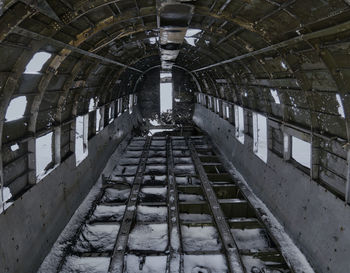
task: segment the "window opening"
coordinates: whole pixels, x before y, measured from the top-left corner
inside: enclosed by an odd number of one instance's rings
[[[78,166],[88,155],[88,126],[89,124],[88,119],[89,115],[87,114],[85,115],[76,117],[76,122],[75,143],[75,148],[76,162],[76,166]]]
[[[27,98],[24,96],[19,96],[19,97],[12,99],[7,109],[6,113],[5,118],[7,122],[15,120],[22,118],[25,112],[26,107],[27,103]]]
[[[343,118],[345,118],[345,114],[343,104],[341,98],[339,94],[336,94],[336,98],[338,103],[338,111],[339,115]]]
[[[96,110],[96,134],[102,130],[103,129],[102,120],[102,108],[100,108]]]
[[[38,182],[40,180],[47,175],[51,165],[53,161],[53,156],[52,143],[53,133],[51,132],[43,136],[37,138],[36,141],[35,151],[36,159],[36,174]]]
[[[129,113],[132,114],[133,112],[133,100],[134,102],[133,94],[130,94],[129,97]]]
[[[225,114],[227,119],[231,118],[230,117],[230,113],[229,106],[226,105],[225,108]]]
[[[24,73],[27,74],[39,74],[42,68],[46,62],[50,59],[51,55],[50,53],[44,52],[37,52],[32,58],[27,65]]]
[[[201,29],[197,29],[189,28],[188,30],[187,28],[186,37],[191,37],[202,32],[202,31]]]
[[[89,104],[89,112],[90,112],[94,111],[97,107],[98,102],[98,98],[91,98]]]
[[[185,37],[186,42],[190,45],[192,46],[196,46],[196,44],[198,40],[197,38],[189,37]]]
[[[235,110],[235,113],[236,137],[243,145],[244,143],[244,111],[242,107],[236,105],[234,106]]]
[[[13,152],[18,150],[19,149],[19,145],[17,144],[13,144],[15,145],[11,145],[10,149],[12,150],[10,151],[14,151]]]
[[[13,202],[8,202],[12,197],[12,195],[9,188],[7,187],[1,187],[0,202],[1,207],[0,208],[0,213],[1,213],[7,209],[7,208],[13,204]]]
[[[254,149],[254,153],[266,163],[267,161],[267,151],[268,153],[267,144],[267,120],[265,116],[255,113],[253,113],[253,129]]]
[[[275,103],[278,104],[280,104],[280,100],[279,98],[278,91],[275,89],[270,89],[270,92],[273,98]]]
[[[299,163],[304,166],[308,168],[310,168],[311,164],[311,144],[296,137],[292,136],[292,158]]]
[[[216,112],[219,113],[220,111],[220,104],[219,99],[216,99]]]
[[[171,112],[172,112],[173,106],[173,86],[172,82],[162,82],[162,78],[161,77],[160,90],[160,113]],[[166,77],[170,80],[172,80],[172,73],[170,73],[171,75],[171,77]],[[164,74],[164,72],[162,72],[159,74]]]
[[[114,119],[115,104],[113,103],[111,103],[109,107],[109,123],[112,123]]]

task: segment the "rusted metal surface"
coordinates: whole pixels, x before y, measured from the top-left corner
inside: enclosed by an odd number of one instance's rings
[[[205,195],[211,210],[219,232],[222,239],[230,270],[230,272],[235,273],[241,273],[245,272],[242,263],[241,257],[239,256],[238,249],[237,245],[233,238],[231,233],[229,227],[226,222],[225,217],[217,199],[214,191],[211,185],[204,169],[201,163],[195,148],[191,141],[189,141],[188,144],[194,164],[200,177],[202,189]]]
[[[127,246],[129,235],[131,231],[133,218],[135,218],[137,201],[140,194],[141,184],[144,178],[144,174],[149,153],[149,151],[152,139],[148,137],[145,141],[144,149],[140,158],[140,162],[138,166],[135,178],[130,192],[130,196],[127,204],[126,205],[126,212],[124,216],[120,227],[120,231],[118,235],[111,259],[109,270],[110,273],[122,273],[124,270],[124,260],[125,250]]]
[[[325,184],[334,185],[338,197],[339,189],[346,188],[340,196],[349,202],[350,176],[343,173],[349,147],[350,107],[348,91],[349,57],[350,10],[348,1],[339,0],[329,1],[265,1],[225,0],[185,1],[107,0],[55,1],[0,1],[0,96],[0,127],[1,151],[6,170],[12,156],[14,162],[21,162],[18,170],[12,172],[17,181],[5,175],[2,184],[24,185],[23,175],[32,181],[27,172],[34,172],[32,163],[26,164],[33,156],[29,142],[33,142],[33,136],[55,130],[62,131],[62,150],[67,150],[68,133],[64,121],[71,122],[77,114],[87,114],[89,101],[96,98],[101,106],[113,103],[119,97],[125,97],[137,91],[143,82],[139,76],[146,76],[152,67],[161,67],[166,70],[181,68],[191,75],[194,85],[189,81],[178,82],[173,85],[185,91],[186,102],[176,109],[179,114],[186,112],[186,118],[176,122],[185,122],[192,115],[191,92],[200,92],[223,100],[224,104],[230,106],[234,103],[252,111],[266,115],[269,119],[309,135],[313,149],[311,178]],[[26,77],[23,73],[32,56],[39,51],[52,52],[52,57],[39,74]],[[11,99],[25,95],[28,105],[23,119],[7,123],[5,116]],[[279,126],[272,135],[271,145],[274,151],[281,151]],[[199,29],[198,33],[193,36],[193,45],[183,42],[188,29]],[[8,147],[17,143],[23,144],[19,152],[11,152]],[[275,90],[281,103],[275,103],[270,90]],[[248,131],[252,124],[246,125]],[[51,113],[55,122],[51,122]]]

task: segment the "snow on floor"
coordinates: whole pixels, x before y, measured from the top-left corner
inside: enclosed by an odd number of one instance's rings
[[[179,201],[184,202],[189,202],[204,201],[204,197],[202,195],[194,194],[189,194],[179,193]]]
[[[121,158],[120,165],[124,166],[122,165],[138,165],[140,160],[140,158],[123,158],[122,160]]]
[[[145,170],[145,174],[165,174],[167,170],[167,169],[166,165],[147,165]]]
[[[126,205],[114,206],[102,205],[98,205],[90,219],[92,221],[121,221],[124,215]]]
[[[146,222],[166,222],[167,218],[167,207],[157,207],[147,206],[140,205],[137,209],[137,221]]]
[[[188,185],[190,184],[195,185],[200,185],[201,183],[199,179],[195,177],[181,176],[176,176],[176,183],[179,185]]]
[[[166,157],[166,151],[164,150],[165,151],[157,150],[150,150],[149,153],[149,158],[154,157]]]
[[[177,157],[179,158],[175,158],[174,161],[175,164],[193,164],[193,162],[191,157]]]
[[[219,235],[217,229],[211,226],[195,227],[191,227],[182,225],[181,230],[183,246],[184,251],[211,251],[220,250],[222,246],[219,239]]]
[[[129,199],[128,198],[130,194],[130,188],[123,189],[107,188],[106,189],[101,201],[104,202],[108,203],[109,202],[124,202]]]
[[[280,264],[277,262],[270,262],[266,263],[261,259],[255,256],[241,255],[242,260],[243,264],[246,270],[246,272],[260,272],[273,273],[277,273],[292,272],[288,269],[286,270],[280,269],[276,270],[272,269],[269,268],[269,265],[273,267],[278,267]],[[261,269],[265,271],[263,271],[259,270]]]
[[[226,158],[224,154],[220,153],[219,158],[224,165],[226,165],[229,172],[235,179],[236,183],[240,186],[240,188],[247,198],[253,207],[260,211],[263,215],[261,218],[264,223],[269,227],[269,231],[272,236],[279,242],[281,252],[283,256],[286,260],[288,264],[292,266],[295,272],[301,272],[314,273],[314,271],[304,255],[289,236],[286,232],[284,228],[268,208],[253,192],[253,191],[244,178],[228,159]],[[215,144],[216,149],[220,151],[220,148]]]
[[[194,175],[196,174],[194,165],[190,164],[176,164],[174,170],[175,175],[188,174]]]
[[[110,261],[110,258],[104,257],[85,257],[69,256],[61,272],[59,273],[107,273]],[[56,272],[54,271],[41,271],[47,273],[52,272]]]
[[[151,158],[148,158],[147,163],[148,164],[165,164],[167,163],[167,159],[163,157],[155,157]]]
[[[143,262],[142,258],[135,255],[127,255],[126,260],[125,268],[125,273],[166,273],[167,257],[165,256],[145,256]]]
[[[185,221],[193,221],[198,222],[202,221],[205,222],[212,221],[212,216],[208,214],[200,214],[184,213],[180,213],[179,216],[180,220]]]
[[[165,202],[167,197],[167,187],[144,187],[141,189],[140,198],[143,202]]]
[[[111,179],[116,181],[125,183],[130,185],[133,184],[135,177],[136,176],[119,176],[111,175],[110,178]]]
[[[262,229],[257,228],[255,229],[231,229],[231,232],[237,245],[239,249],[250,250],[260,250],[265,249],[270,247],[270,245],[265,233],[266,232]]]
[[[164,251],[168,244],[168,224],[154,224],[144,225],[140,225],[136,225],[129,235],[128,247],[132,250],[143,250]]]
[[[124,175],[135,175],[138,167],[137,165],[131,166],[126,166],[121,165],[117,166],[115,170],[114,170],[112,174],[113,176]]]
[[[166,182],[166,177],[167,179],[166,175],[145,175],[143,178],[143,180],[144,184],[151,183],[156,183],[165,184]]]
[[[146,194],[149,194],[160,195],[165,197],[167,193],[167,188],[165,187],[144,187],[141,189],[141,193],[142,192]]]
[[[224,255],[184,255],[184,273],[225,273],[229,272],[228,269],[226,261]]]
[[[93,204],[100,192],[102,187],[102,174],[98,180],[72,217],[67,225],[62,232],[42,264],[37,273],[47,273],[56,272],[59,264],[64,255],[64,252],[71,239],[75,234],[85,220],[86,215],[88,214]],[[77,273],[81,272],[92,273],[104,273],[108,271],[109,259],[105,258],[88,258],[81,258],[75,257],[79,259],[72,262],[78,266],[82,262],[81,269],[71,270],[67,267],[65,272],[69,273],[71,272]],[[128,142],[127,137],[118,147],[116,151],[112,155],[108,161],[102,173],[108,176],[112,171],[119,161],[123,152],[125,149]],[[96,264],[108,263],[107,264],[106,270],[97,265],[95,272],[92,267],[92,269],[87,270],[84,266],[85,262],[91,265],[90,261],[96,261]]]
[[[76,244],[73,248],[75,252],[81,252],[79,253],[90,252],[105,252],[112,251],[115,243],[120,226],[119,224],[98,224],[94,225],[86,225],[83,229]]]

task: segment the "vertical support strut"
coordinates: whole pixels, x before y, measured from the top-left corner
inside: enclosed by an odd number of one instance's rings
[[[169,273],[180,273],[181,256],[180,233],[179,221],[178,216],[178,208],[177,195],[176,182],[174,172],[174,167],[172,147],[172,139],[168,135],[167,140],[167,166],[168,188],[168,214],[169,236],[170,240],[169,263]]]
[[[129,199],[126,206],[126,210],[123,219],[117,238],[114,248],[108,272],[111,273],[123,273],[124,261],[124,256],[127,245],[129,234],[131,230],[133,220],[135,216],[136,210],[137,200],[141,186],[144,174],[149,153],[149,149],[151,144],[151,138],[147,138],[145,144],[140,160],[134,180]]]
[[[208,201],[209,206],[211,211],[217,227],[222,240],[231,273],[244,273],[245,271],[238,250],[238,248],[235,242],[228,226],[221,208],[214,191],[210,183],[207,175],[204,169],[194,146],[190,139],[188,141],[188,146],[190,150],[192,159],[196,168],[198,172],[201,183],[202,188],[205,195]]]

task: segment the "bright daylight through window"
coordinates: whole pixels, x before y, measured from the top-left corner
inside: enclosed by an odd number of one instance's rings
[[[38,181],[48,174],[49,166],[50,162],[51,164],[53,159],[52,150],[53,152],[52,145],[52,141],[53,133],[51,132],[47,134],[36,139],[35,153],[36,157],[36,173],[37,179]]]
[[[266,163],[267,161],[267,152],[268,154],[267,147],[267,121],[266,117],[256,113],[253,113],[253,128],[254,148],[254,153]]]
[[[88,121],[89,115],[87,114],[83,116],[78,116],[76,119],[76,126],[75,143],[75,147],[76,163],[77,167],[88,155],[88,126],[89,122]]]
[[[292,158],[302,165],[308,168],[310,168],[311,164],[311,144],[298,138],[293,136],[292,139]]]
[[[242,107],[236,105],[234,106],[235,114],[235,119],[236,133],[236,137],[243,145],[244,143],[244,111]]]
[[[162,113],[172,111],[173,107],[173,85],[171,81],[172,79],[172,73],[161,73],[160,76],[161,80],[160,87],[160,112]],[[168,82],[162,82],[162,80],[166,81]]]
[[[44,65],[48,60],[51,56],[51,54],[46,52],[40,52],[36,53],[27,65],[24,73],[27,74],[39,74],[39,73]]]
[[[23,117],[26,108],[27,102],[27,100],[25,96],[19,96],[19,97],[12,99],[7,109],[6,115],[5,118],[7,122],[19,119]]]

